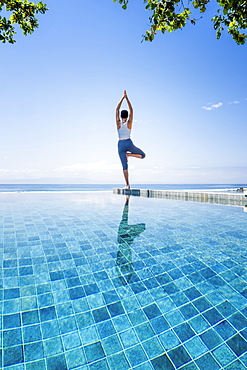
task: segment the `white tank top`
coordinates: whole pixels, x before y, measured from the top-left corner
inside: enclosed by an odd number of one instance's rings
[[[127,127],[128,121],[125,122],[121,122],[120,130],[119,128],[118,131],[119,140],[128,139],[130,138],[131,131],[132,130]]]

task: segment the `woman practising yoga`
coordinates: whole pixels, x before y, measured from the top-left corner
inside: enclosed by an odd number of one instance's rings
[[[124,90],[123,96],[117,106],[116,111],[116,122],[118,133],[119,138],[118,145],[118,151],[120,159],[122,164],[124,177],[126,184],[125,188],[128,189],[130,188],[129,182],[128,167],[128,157],[145,158],[145,153],[140,149],[135,146],[130,138],[131,131],[133,122],[133,109],[127,95],[126,90]],[[128,104],[129,112],[126,110],[122,110],[120,115],[119,113],[122,103],[125,98]]]

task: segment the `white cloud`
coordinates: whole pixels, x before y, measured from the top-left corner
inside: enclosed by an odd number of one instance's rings
[[[205,106],[204,106],[201,108],[209,111],[215,109],[216,109],[222,106],[223,104],[224,103],[220,102],[215,104],[209,103]]]
[[[215,104],[211,103],[208,103],[204,106],[201,108],[206,110],[208,111],[212,111],[210,110],[216,109],[222,106],[223,104],[224,103],[220,102]],[[239,101],[240,100],[229,101],[231,102],[226,103],[226,105],[239,104],[244,101],[247,100],[247,98],[243,98],[243,99]]]
[[[232,101],[227,104],[239,104],[241,102],[237,101]]]

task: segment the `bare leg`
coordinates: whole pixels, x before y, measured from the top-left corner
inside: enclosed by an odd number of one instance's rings
[[[128,170],[123,170],[123,172],[126,184],[125,188],[128,189],[130,189],[129,180]]]
[[[128,154],[126,154],[128,159],[129,156],[138,158],[142,158],[142,155],[138,154],[126,153]]]

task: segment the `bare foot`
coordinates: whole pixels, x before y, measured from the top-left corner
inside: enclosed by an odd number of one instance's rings
[[[130,185],[126,185],[123,189],[122,187],[123,191],[125,189],[130,189]]]

